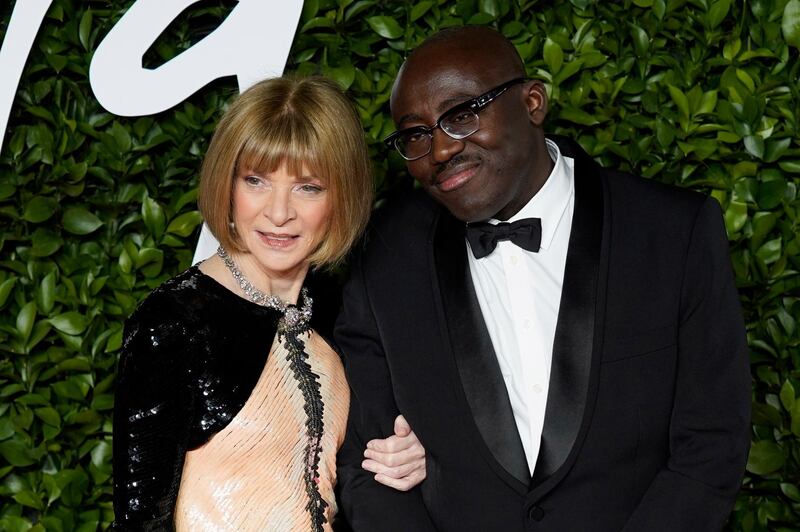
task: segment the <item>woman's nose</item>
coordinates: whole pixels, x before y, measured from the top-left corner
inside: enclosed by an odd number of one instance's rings
[[[275,189],[270,196],[271,196],[264,210],[264,214],[275,226],[281,226],[295,217],[295,213],[292,203],[291,190]]]

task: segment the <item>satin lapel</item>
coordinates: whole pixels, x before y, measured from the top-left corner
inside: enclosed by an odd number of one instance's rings
[[[589,397],[594,347],[598,347],[594,332],[598,322],[597,309],[602,307],[602,296],[598,299],[598,282],[601,265],[601,246],[603,238],[604,207],[602,186],[599,167],[581,151],[570,153],[570,147],[558,142],[562,153],[575,159],[575,204],[558,319],[555,334],[548,397],[540,451],[531,484],[533,489],[550,480],[547,484],[551,486],[558,482],[573,460],[586,429],[587,404],[593,404]],[[560,475],[554,474],[564,467]]]
[[[440,215],[433,242],[434,260],[449,338],[463,390],[473,418],[481,437],[494,458],[505,471],[522,484],[514,487],[524,491],[529,483],[530,474],[505,385],[489,335],[485,325],[469,271],[463,224],[445,212]]]

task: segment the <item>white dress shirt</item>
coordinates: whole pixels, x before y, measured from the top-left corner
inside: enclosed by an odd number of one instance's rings
[[[554,168],[543,186],[535,195],[509,222],[532,217],[540,218],[543,227],[540,252],[529,252],[508,241],[501,241],[490,255],[480,259],[469,253],[469,267],[479,303],[502,373],[530,471],[534,470],[539,452],[547,399],[554,338],[559,309],[574,206],[574,160],[561,155],[555,143],[546,139],[547,150],[554,163]],[[490,219],[491,224],[499,220]]]

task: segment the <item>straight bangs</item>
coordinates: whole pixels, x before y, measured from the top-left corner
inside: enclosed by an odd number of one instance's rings
[[[299,176],[309,173],[327,185],[329,180],[327,173],[321,173],[324,169],[320,167],[320,153],[315,147],[319,145],[319,138],[310,123],[293,113],[282,113],[282,117],[263,120],[242,142],[241,149],[237,157],[234,174],[238,175],[243,172],[272,173],[285,164],[289,173]],[[302,171],[305,165],[306,172]]]

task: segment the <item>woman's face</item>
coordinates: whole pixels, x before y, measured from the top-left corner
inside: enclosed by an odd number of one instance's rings
[[[265,173],[244,168],[235,176],[233,196],[233,219],[236,232],[245,248],[265,271],[269,275],[280,277],[291,276],[298,268],[305,267],[307,258],[319,246],[329,225],[330,213],[330,200],[328,191],[321,179],[311,175],[306,166],[302,165],[302,175],[292,175],[284,163],[275,172]]]

